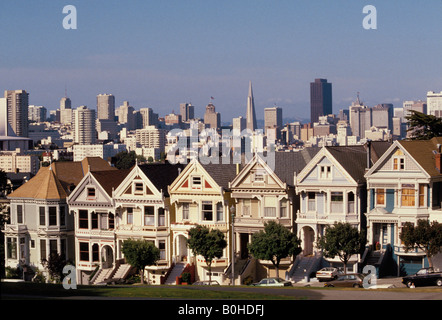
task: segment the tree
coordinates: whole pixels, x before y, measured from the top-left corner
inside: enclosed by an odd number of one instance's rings
[[[6,191],[8,186],[8,178],[6,172],[1,169],[0,170],[0,193],[2,193]]]
[[[437,117],[432,115],[427,115],[423,113],[414,110],[410,110],[411,114],[405,117],[408,120],[409,128],[407,131],[412,133],[411,140],[426,140],[430,139],[434,137],[442,136],[442,118]]]
[[[224,235],[220,230],[216,229],[210,229],[201,225],[197,225],[189,230],[189,237],[187,241],[189,248],[193,251],[194,255],[201,255],[205,260],[206,264],[208,268],[209,276],[209,284],[211,280],[211,266],[214,258],[221,258],[223,255],[223,250],[227,247],[227,243]]]
[[[140,162],[144,162],[145,158],[142,156],[136,154],[135,151],[124,151],[117,153],[112,159],[112,163],[114,164],[116,168],[121,169],[128,169],[132,168],[135,164],[137,160]]]
[[[57,282],[61,281],[63,277],[63,269],[66,264],[68,264],[63,254],[59,254],[55,252],[50,253],[50,254],[46,263],[46,266],[48,270],[50,277]]]
[[[324,257],[333,258],[337,255],[344,266],[344,273],[346,273],[348,262],[352,256],[361,252],[366,244],[366,237],[365,232],[360,232],[349,223],[335,222],[335,224],[326,228],[324,236],[318,238],[318,248],[323,250]]]
[[[255,258],[265,260],[270,260],[274,266],[276,271],[276,276],[279,277],[279,266],[281,259],[291,256],[297,256],[301,251],[301,242],[294,233],[282,225],[274,221],[269,221],[264,224],[264,229],[257,232],[252,235],[251,243],[248,244],[248,248],[250,252]]]
[[[410,222],[405,223],[400,234],[400,238],[403,242],[405,251],[406,252],[417,249],[424,251],[428,259],[429,265],[431,267],[433,267],[432,257],[441,251],[442,243],[442,224],[435,221],[431,222],[431,224],[429,220],[419,219],[416,226]]]
[[[151,241],[129,239],[123,242],[122,251],[127,262],[132,266],[139,270],[140,274],[141,283],[144,283],[144,270],[146,266],[154,265],[160,258],[160,251]]]

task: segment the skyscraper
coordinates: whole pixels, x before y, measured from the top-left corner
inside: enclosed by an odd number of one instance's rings
[[[279,131],[282,127],[282,109],[279,107],[272,107],[268,108],[264,108],[264,116],[265,128],[271,128],[275,127],[279,129]]]
[[[134,107],[130,106],[128,101],[124,101],[122,106],[120,106],[118,116],[118,120],[120,124],[124,124],[126,126],[127,130],[132,130],[136,129],[136,125],[134,111]]]
[[[74,135],[74,143],[81,144],[95,144],[96,140],[96,132],[95,111],[87,108],[86,106],[81,106],[74,110],[73,109],[72,118],[72,123]]]
[[[8,135],[14,135],[22,137],[28,137],[28,117],[29,95],[25,90],[5,90],[5,94],[7,115],[8,123],[13,132]]]
[[[219,113],[215,111],[215,106],[210,102],[206,107],[206,111],[204,115],[204,123],[210,127],[208,128],[213,128],[218,129],[220,126],[221,122],[220,115]]]
[[[97,96],[97,119],[100,120],[115,120],[115,97],[111,94],[100,94],[98,95]]]
[[[192,104],[188,103],[181,103],[180,106],[180,114],[183,122],[184,121],[189,121],[190,119],[194,119],[194,107]]]
[[[442,91],[439,93],[432,91],[428,91],[427,94],[427,114],[442,118]]]
[[[247,108],[246,115],[247,129],[253,131],[257,129],[256,117],[255,112],[254,100],[253,96],[252,85],[251,81],[249,81],[249,88],[247,100]]]
[[[71,124],[72,120],[72,113],[71,102],[70,98],[66,97],[62,97],[60,101],[60,123],[63,124]]]
[[[315,79],[315,81],[310,84],[310,90],[311,112],[311,122],[313,123],[319,121],[319,116],[327,115],[332,113],[332,84],[327,82],[327,79]]]

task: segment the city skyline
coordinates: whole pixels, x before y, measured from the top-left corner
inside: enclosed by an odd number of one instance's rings
[[[2,36],[7,45],[0,54],[0,90],[26,90],[29,94],[29,104],[45,106],[49,110],[57,109],[66,89],[74,108],[83,105],[95,110],[97,94],[106,93],[115,95],[115,108],[127,101],[136,109],[150,107],[161,116],[172,112],[179,113],[179,103],[191,103],[195,108],[195,117],[203,118],[206,105],[212,101],[224,122],[246,114],[248,83],[252,81],[257,120],[264,118],[264,108],[276,105],[284,109],[284,117],[309,119],[310,101],[309,84],[316,78],[324,78],[333,84],[333,113],[349,107],[359,91],[363,102],[371,107],[383,103],[393,103],[395,107],[401,107],[403,101],[425,99],[427,91],[441,92],[442,76],[442,63],[438,56],[442,49],[442,43],[437,41],[442,25],[440,18],[442,2],[434,1],[419,4],[403,0],[400,5],[378,1],[369,2],[377,8],[377,30],[365,30],[362,26],[364,1],[319,1],[278,1],[242,1],[236,2],[228,1],[213,3],[198,1],[181,2],[133,1],[130,5],[111,1],[72,1],[68,3],[4,1],[0,12]],[[74,4],[78,17],[78,30],[63,30],[63,5]]]

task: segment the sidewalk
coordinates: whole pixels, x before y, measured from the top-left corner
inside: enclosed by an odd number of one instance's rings
[[[376,281],[376,286],[380,288],[386,288],[390,287],[395,288],[404,288],[405,286],[402,282],[402,278],[400,277],[386,277],[384,278],[378,278]],[[319,282],[316,278],[312,278],[309,282],[304,281],[296,282],[298,283],[293,283],[293,286],[298,287],[324,287],[325,282],[327,281]]]

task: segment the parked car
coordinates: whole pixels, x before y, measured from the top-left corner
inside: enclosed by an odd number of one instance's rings
[[[192,284],[194,285],[219,285],[218,281],[214,280],[210,281],[197,281]]]
[[[364,275],[359,273],[349,273],[351,274],[346,274],[340,275],[334,280],[325,283],[324,287],[347,287],[362,288],[363,286]]]
[[[407,287],[411,287],[414,283],[414,286],[420,286],[433,285],[442,286],[442,273],[437,270],[435,270],[432,268],[421,268],[416,274],[408,276],[403,277],[402,279],[402,283],[404,283]]]
[[[251,285],[256,286],[274,286],[279,287],[292,286],[292,283],[289,281],[284,280],[280,278],[272,277],[274,278],[265,278],[258,282]]]
[[[331,280],[335,279],[338,275],[338,269],[333,267],[327,267],[321,269],[316,272],[316,278],[320,281]]]

